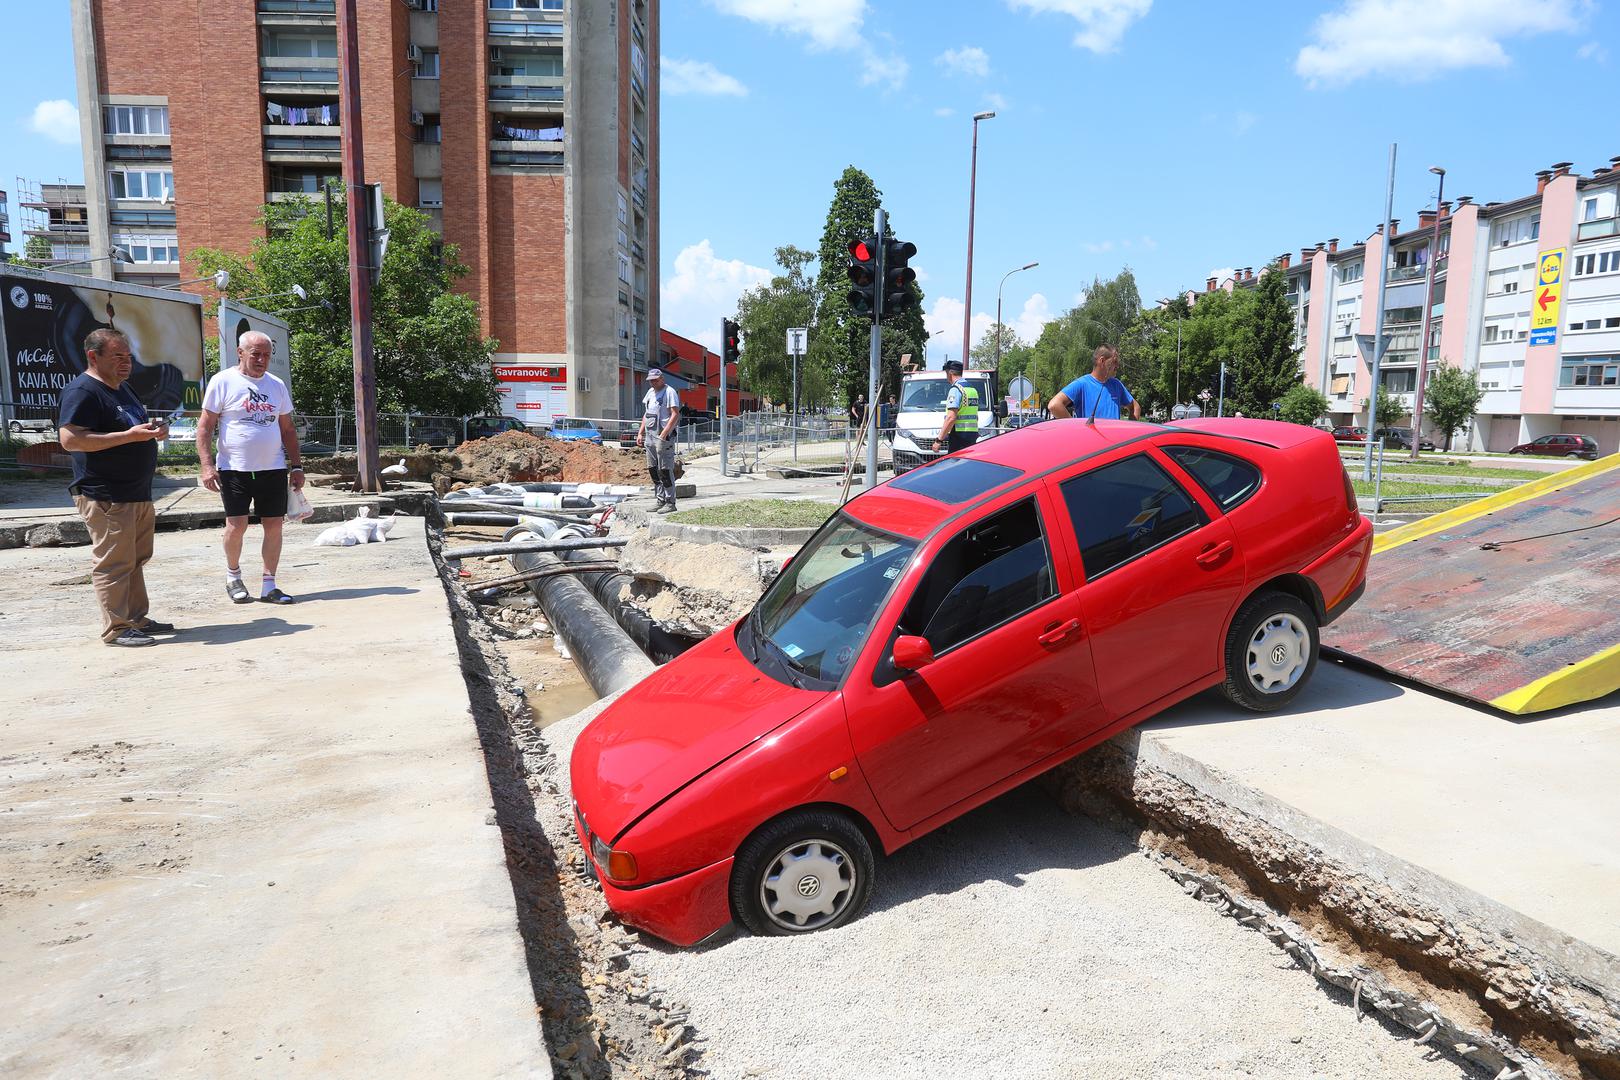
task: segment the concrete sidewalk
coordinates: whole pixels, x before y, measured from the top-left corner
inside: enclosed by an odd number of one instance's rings
[[[85,549],[0,551],[0,658],[8,705],[0,720],[0,1016],[0,1074],[13,1077],[113,1075],[178,1077],[549,1076],[501,840],[442,588],[426,549],[421,519],[399,519],[392,542],[344,549],[307,547],[317,530],[291,526],[278,583],[301,600],[295,606],[230,605],[223,592],[216,531],[161,533],[147,575],[156,618],[179,623],[182,632],[149,649],[115,649],[100,644]],[[243,562],[249,578],[258,572],[255,528]]]

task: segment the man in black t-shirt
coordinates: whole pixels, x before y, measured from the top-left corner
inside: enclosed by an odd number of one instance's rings
[[[92,579],[103,614],[102,638],[108,645],[141,646],[156,644],[152,634],[174,632],[174,626],[149,620],[143,568],[152,555],[155,517],[152,502],[152,484],[157,458],[156,441],[168,436],[164,423],[149,420],[144,406],[126,383],[134,363],[128,339],[119,331],[107,328],[93,331],[85,340],[87,370],[61,391],[58,425],[61,445],[71,453],[74,475],[70,491],[91,535],[94,562]]]

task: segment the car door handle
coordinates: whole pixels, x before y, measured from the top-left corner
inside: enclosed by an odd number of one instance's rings
[[[1074,618],[1063,623],[1050,625],[1037,639],[1041,645],[1053,645],[1058,644],[1081,629],[1080,619]]]
[[[1233,549],[1233,543],[1229,540],[1224,540],[1207,546],[1195,557],[1199,564],[1207,567],[1215,565],[1225,559]]]

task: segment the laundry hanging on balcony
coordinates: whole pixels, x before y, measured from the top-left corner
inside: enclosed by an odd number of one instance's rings
[[[563,141],[564,130],[562,126],[539,128],[519,128],[500,123],[497,127],[504,138],[511,141]]]
[[[292,126],[307,125],[335,126],[339,123],[337,106],[332,104],[317,106],[285,106],[271,101],[266,107],[266,114],[272,123]]]

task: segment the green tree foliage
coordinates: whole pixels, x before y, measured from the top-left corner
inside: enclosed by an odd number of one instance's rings
[[[819,248],[819,272],[817,282],[816,334],[811,345],[811,358],[835,395],[850,403],[867,392],[868,382],[870,320],[852,315],[845,297],[851,286],[846,275],[849,243],[871,235],[875,214],[881,203],[881,193],[867,173],[849,165],[834,185],[834,193]],[[904,354],[922,357],[927,338],[922,316],[922,290],[914,284],[910,287],[917,303],[900,316],[883,324],[880,398],[898,391],[900,358]],[[896,227],[891,217],[890,232],[894,236]]]
[[[1286,275],[1274,266],[1264,271],[1255,289],[1242,291],[1243,325],[1233,348],[1228,395],[1246,415],[1264,417],[1273,415],[1275,403],[1301,381],[1300,350],[1296,347],[1293,309],[1286,297]]]
[[[1090,371],[1094,352],[1098,345],[1109,342],[1121,348],[1123,371],[1130,346],[1122,345],[1141,313],[1140,298],[1133,273],[1127,268],[1108,282],[1096,277],[1082,302],[1046,324],[1032,349],[1026,371],[1043,398],[1049,398],[1074,379]]]
[[[1376,396],[1376,427],[1400,426],[1400,422],[1409,416],[1409,411],[1399,398],[1389,393],[1386,387],[1380,384]],[[1360,405],[1360,410],[1364,415],[1368,412],[1369,399],[1363,399]]]
[[[1277,418],[1284,421],[1308,426],[1327,413],[1329,406],[1328,399],[1321,391],[1299,382],[1287,390],[1280,399],[1281,408]]]
[[[387,199],[384,218],[391,236],[378,282],[372,291],[374,347],[378,411],[462,415],[491,411],[498,406],[491,358],[499,343],[482,335],[476,302],[452,289],[455,280],[467,273],[453,245],[445,245],[429,227],[427,215]],[[255,241],[248,259],[207,247],[191,253],[199,277],[225,268],[232,274],[227,296],[244,297],[289,293],[295,283],[308,291],[308,301],[262,302],[270,311],[280,311],[290,325],[294,399],[302,411],[316,413],[353,410],[353,365],[350,331],[346,207],[336,202],[334,236],[327,238],[324,216],[309,199],[267,204],[261,220],[267,235]]]
[[[968,366],[972,368],[993,369],[998,366],[998,356],[997,325],[992,325],[970,350]],[[1028,349],[1028,345],[1021,339],[1013,328],[1004,324],[999,324],[1000,333],[999,352],[999,362],[1004,363],[1011,352]]]
[[[39,235],[28,236],[25,242],[23,252],[13,260],[16,264],[37,268],[49,268],[51,263],[59,261],[53,258],[50,241],[47,237]],[[91,264],[93,268],[101,264]]]
[[[815,261],[816,253],[787,244],[776,249],[775,260],[782,272],[739,297],[737,320],[744,336],[739,371],[743,385],[776,403],[791,403],[792,359],[786,349],[787,330],[793,327],[809,327],[807,345],[813,353],[819,333],[816,323],[817,281],[808,276],[807,268]],[[815,407],[826,403],[826,379],[809,356],[800,359],[800,407]]]
[[[1476,411],[1485,391],[1478,384],[1476,372],[1462,370],[1443,361],[1430,370],[1425,388],[1425,413],[1428,420],[1444,434],[1445,449],[1450,451],[1453,436],[1463,428]]]

